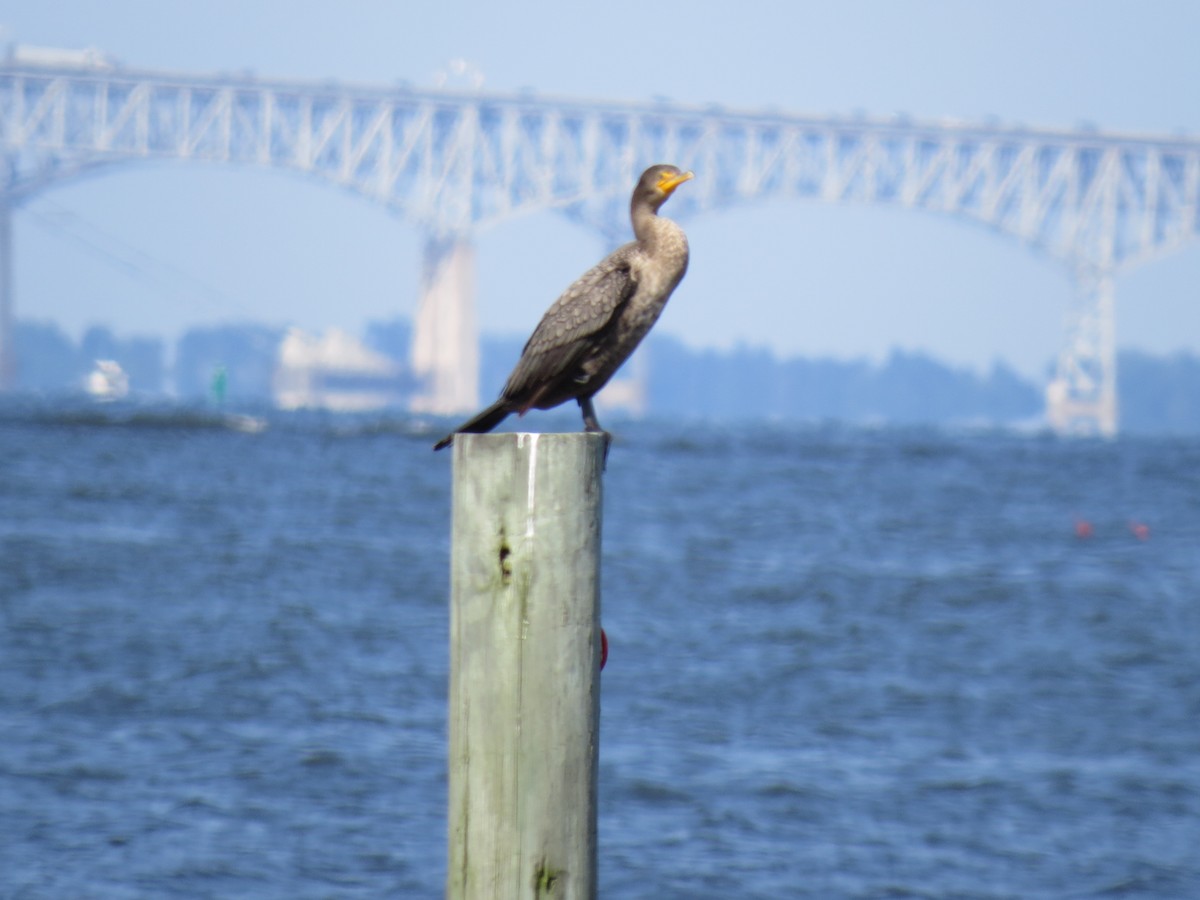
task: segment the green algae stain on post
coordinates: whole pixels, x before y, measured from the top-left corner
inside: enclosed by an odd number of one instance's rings
[[[541,862],[535,870],[535,899],[540,900],[548,900],[559,896],[556,892],[556,887],[559,882],[560,872]]]

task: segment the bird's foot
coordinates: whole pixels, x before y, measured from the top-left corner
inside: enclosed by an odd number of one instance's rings
[[[603,460],[606,467],[609,452],[612,442],[612,435],[601,427],[595,422],[585,423],[585,433],[602,434],[604,441],[604,449]]]

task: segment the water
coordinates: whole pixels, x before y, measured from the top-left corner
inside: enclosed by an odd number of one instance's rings
[[[621,425],[605,479],[604,620],[612,651],[603,676],[599,861],[603,896],[614,898],[1200,897],[1200,444],[1183,441],[1066,442],[1033,435],[776,426]],[[266,432],[248,435],[205,412],[12,404],[0,408],[0,898],[440,897],[444,878],[449,456],[429,452],[430,430],[402,419],[272,415]],[[1075,536],[1077,517],[1093,524],[1090,540]]]

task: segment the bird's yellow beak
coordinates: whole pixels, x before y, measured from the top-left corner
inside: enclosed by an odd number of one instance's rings
[[[681,184],[693,178],[695,173],[688,171],[674,176],[665,174],[660,178],[657,185],[658,189],[668,196]]]

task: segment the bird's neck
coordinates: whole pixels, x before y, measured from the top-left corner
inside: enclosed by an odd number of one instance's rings
[[[660,236],[672,229],[673,223],[668,220],[658,216],[656,212],[645,206],[635,206],[631,211],[633,229],[636,239],[641,243],[650,247],[655,246],[659,241]]]

